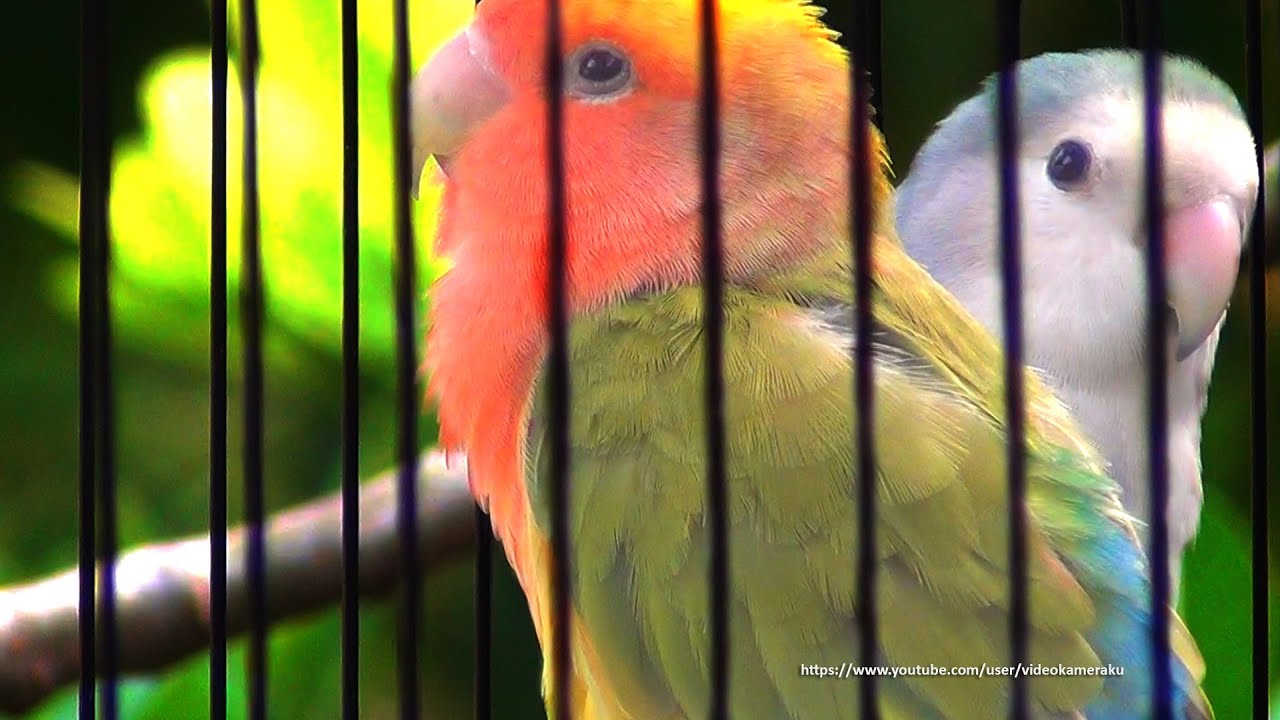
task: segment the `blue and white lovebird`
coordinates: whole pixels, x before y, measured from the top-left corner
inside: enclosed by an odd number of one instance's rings
[[[1041,55],[1017,66],[1020,144],[1018,161],[1023,265],[1025,350],[1028,364],[1042,371],[1110,464],[1126,509],[1140,521],[1149,521],[1145,249],[1143,90],[1141,54],[1129,51],[1105,50]],[[1167,55],[1163,63],[1166,261],[1171,356],[1168,386],[1170,568],[1176,593],[1184,549],[1196,533],[1202,503],[1200,429],[1217,342],[1236,277],[1245,232],[1252,218],[1258,186],[1254,140],[1237,100],[1227,85],[1193,60]],[[959,105],[922,147],[897,195],[896,222],[907,251],[994,333],[1001,334],[1002,286],[998,259],[1000,198],[995,129],[996,85],[989,80],[980,94]]]

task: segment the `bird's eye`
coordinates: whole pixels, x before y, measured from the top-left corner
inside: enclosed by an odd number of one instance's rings
[[[1082,141],[1068,139],[1058,144],[1050,154],[1046,169],[1048,176],[1055,186],[1064,191],[1075,190],[1082,186],[1088,178],[1092,163],[1092,153],[1090,147]]]
[[[578,49],[570,56],[565,79],[566,90],[572,95],[588,99],[607,100],[622,94],[631,87],[633,78],[632,66],[626,54],[611,44],[595,41],[586,44]]]

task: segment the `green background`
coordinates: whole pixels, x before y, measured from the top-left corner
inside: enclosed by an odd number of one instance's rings
[[[113,203],[120,527],[124,546],[201,532],[207,517],[208,411],[208,9],[202,0],[136,0],[113,3],[110,29],[111,122],[116,144]],[[76,180],[78,157],[78,4],[72,0],[0,3],[0,109],[0,469],[0,584],[16,583],[66,568],[75,560],[77,459]],[[262,0],[263,62],[261,93],[263,232],[267,279],[267,493],[269,508],[282,508],[337,488],[340,432],[340,66],[337,1]],[[1184,613],[1209,663],[1208,692],[1221,719],[1250,716],[1249,382],[1246,284],[1242,279],[1220,347],[1204,439],[1206,503],[1200,537],[1186,564]],[[369,476],[393,461],[394,413],[390,288],[389,1],[361,1],[363,389],[362,468]],[[901,173],[932,124],[972,91],[995,64],[993,1],[899,0],[884,4],[885,121],[889,144]],[[432,572],[425,583],[424,716],[466,718],[472,705],[472,570],[467,558]],[[269,663],[272,718],[336,718],[339,695],[338,617],[333,609],[274,629]],[[496,718],[539,718],[537,646],[517,589],[500,557],[494,646]],[[1166,1],[1166,46],[1202,60],[1244,95],[1243,3]],[[1024,3],[1024,54],[1120,44],[1119,1],[1035,0]],[[206,717],[207,657],[197,656],[160,676],[128,681],[123,695],[126,718]],[[376,601],[363,610],[362,700],[366,718],[395,717],[394,605]],[[465,18],[466,5],[413,1],[415,65]],[[232,307],[231,512],[239,518],[239,324]],[[1267,107],[1280,109],[1280,21],[1275,0],[1264,6]],[[1272,447],[1280,447],[1280,351],[1271,354]],[[1280,271],[1273,269],[1269,331],[1272,348],[1280,347]],[[74,695],[64,691],[31,717],[74,717]],[[242,715],[244,687],[238,643],[232,657],[232,715]],[[426,257],[431,197],[417,205],[420,248]],[[1264,138],[1273,142],[1280,133],[1280,116],[1270,111]],[[1280,539],[1272,532],[1272,578],[1280,578]],[[232,117],[232,175],[237,177],[238,121]],[[435,437],[434,417],[427,414],[420,435],[425,446]],[[840,5],[827,18],[845,29],[848,9]],[[439,271],[430,261],[422,263],[420,288]],[[235,184],[231,228],[239,227]],[[238,253],[232,252],[234,299]],[[1272,669],[1280,665],[1273,635]]]

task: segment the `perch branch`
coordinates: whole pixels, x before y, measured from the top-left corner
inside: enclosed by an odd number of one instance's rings
[[[151,673],[207,649],[209,642],[209,537],[197,537],[140,547],[121,556],[117,568],[119,640],[119,667],[124,674]],[[72,569],[32,583],[0,589],[0,712],[21,714],[63,687],[76,681],[80,670],[77,628],[78,570]],[[342,576],[340,495],[332,494],[277,514],[268,521],[267,564],[269,620],[274,623],[335,605],[340,601]],[[420,558],[430,568],[458,555],[474,542],[474,514],[463,467],[447,469],[440,453],[424,454],[419,479]],[[398,575],[395,476],[393,469],[362,485],[360,523],[360,593],[366,597],[386,594],[395,587]],[[232,637],[246,631],[248,623],[244,528],[234,528],[228,536],[228,632]]]

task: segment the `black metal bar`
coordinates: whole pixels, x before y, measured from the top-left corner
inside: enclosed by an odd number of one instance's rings
[[[879,650],[876,593],[876,469],[874,431],[874,382],[872,292],[872,249],[870,191],[872,155],[870,149],[870,107],[878,99],[879,34],[879,3],[859,0],[854,9],[859,25],[852,35],[851,182],[852,235],[854,267],[854,398],[856,405],[855,447],[857,455],[856,466],[858,554],[856,567],[859,644],[859,663],[866,668],[876,665]],[[879,717],[878,680],[868,672],[859,681],[860,718],[872,720]],[[869,68],[871,76],[871,98],[865,76]]]
[[[117,504],[114,438],[114,387],[110,356],[111,352],[109,276],[110,258],[109,233],[104,229],[99,250],[100,254],[97,310],[100,316],[96,328],[99,344],[97,361],[98,381],[99,444],[98,455],[100,464],[98,477],[99,527],[98,605],[99,629],[101,633],[100,662],[101,672],[100,713],[103,720],[114,720],[118,717],[119,649],[116,597],[115,569],[118,553]]]
[[[109,213],[111,141],[107,105],[107,7],[105,2],[97,6],[97,26],[92,29],[99,75],[84,81],[102,83],[96,90],[98,133],[94,167],[96,196],[92,201],[92,212],[98,216],[92,220],[93,261],[90,268],[94,276],[90,288],[93,320],[91,339],[93,381],[93,438],[98,466],[95,478],[98,520],[96,613],[98,617],[99,644],[97,661],[102,686],[98,698],[100,715],[107,720],[114,720],[118,714],[118,642],[116,618],[115,569],[117,554],[117,532],[113,373],[111,360],[110,303],[110,246]],[[91,504],[86,510],[93,513]]]
[[[341,699],[343,720],[356,720],[359,716],[359,563],[360,459],[359,444],[360,422],[360,309],[359,279],[360,257],[359,196],[358,45],[357,0],[342,0],[341,12],[343,108],[343,211],[342,420],[341,532],[343,568],[341,638]]]
[[[97,379],[95,385],[98,395],[96,399],[99,471],[97,496],[99,519],[98,553],[99,557],[97,609],[100,637],[99,657],[101,681],[99,698],[100,714],[104,720],[115,720],[118,716],[119,653],[115,569],[118,553],[116,473],[115,465],[114,388],[111,353],[110,270],[111,263],[109,217],[110,173],[110,134],[104,131],[103,163],[100,168],[103,192],[97,208],[103,215],[99,225],[98,252],[95,310],[98,316],[94,329]]]
[[[96,579],[96,558],[95,549],[96,527],[95,378],[95,354],[93,350],[94,318],[94,266],[97,256],[94,224],[98,221],[93,206],[98,195],[99,182],[92,177],[88,150],[96,153],[97,140],[87,142],[85,138],[98,132],[87,127],[96,121],[82,118],[82,132],[80,215],[79,321],[79,455],[78,522],[78,578],[79,582],[78,631],[81,668],[78,691],[78,719],[91,720],[95,717],[95,694],[97,676],[96,609],[95,595]],[[82,89],[93,83],[82,73]],[[84,102],[81,115],[87,114],[84,109],[93,106]]]
[[[474,591],[475,597],[475,635],[476,653],[474,671],[474,694],[475,707],[474,716],[476,720],[488,720],[492,715],[492,583],[493,532],[486,512],[477,505],[475,512],[475,532],[476,546]]]
[[[553,599],[552,665],[555,699],[551,712],[554,720],[571,720],[569,677],[572,672],[572,655],[570,650],[571,560],[568,514],[569,487],[571,468],[570,441],[570,412],[571,390],[568,354],[567,262],[565,171],[564,167],[562,33],[560,0],[548,0],[546,64],[547,77],[548,209],[549,214],[548,283],[550,351],[548,361],[551,487],[552,491],[551,540],[553,556],[558,559],[553,565]]]
[[[228,469],[227,465],[228,329],[227,306],[227,145],[228,33],[226,0],[213,0],[210,13],[211,31],[211,92],[212,96],[211,151],[210,302],[210,477],[209,500],[210,548],[210,631],[209,704],[211,720],[224,720],[227,716],[227,527],[228,523],[227,494]]]
[[[409,102],[410,62],[407,0],[393,0],[393,107],[394,221],[395,243],[394,282],[397,394],[397,521],[402,581],[398,637],[399,708],[402,720],[416,720],[419,713],[418,648],[422,587],[422,576],[418,553],[419,533],[416,509],[418,504],[416,483],[419,462],[417,450],[419,393],[416,374],[417,367],[414,305],[416,264],[410,201],[412,163],[409,128],[410,108]]]
[[[724,345],[722,214],[720,187],[721,153],[718,58],[718,23],[715,0],[700,0],[701,35],[700,60],[702,95],[700,138],[702,181],[702,263],[706,350],[707,354],[705,395],[708,491],[708,516],[710,532],[709,598],[711,617],[711,693],[710,716],[713,720],[727,720],[729,716],[729,564],[725,430],[723,349]]]
[[[78,513],[79,643],[81,670],[78,692],[78,717],[82,720],[95,718],[95,685],[98,675],[98,657],[96,611],[96,568],[98,444],[99,355],[98,304],[103,296],[99,284],[105,262],[104,252],[107,217],[109,138],[107,107],[107,77],[106,0],[81,0],[81,92],[79,242],[79,464]]]
[[[1145,0],[1143,19],[1142,58],[1144,89],[1145,211],[1147,226],[1146,276],[1148,301],[1148,398],[1150,490],[1150,534],[1149,551],[1152,579],[1152,625],[1151,630],[1153,711],[1155,720],[1172,719],[1172,674],[1170,664],[1169,614],[1170,586],[1167,519],[1168,489],[1167,385],[1168,357],[1166,302],[1167,290],[1164,263],[1164,198],[1163,194],[1161,5],[1160,0]]]
[[[1245,0],[1247,99],[1247,113],[1255,144],[1259,183],[1257,202],[1249,237],[1251,396],[1252,622],[1253,717],[1266,717],[1268,710],[1270,685],[1269,668],[1269,604],[1268,481],[1267,372],[1266,283],[1267,225],[1263,133],[1263,112],[1262,15],[1261,0]]]
[[[1017,89],[1017,63],[1020,57],[1021,3],[1017,0],[999,0],[997,12],[998,56],[997,105],[997,136],[1000,189],[1000,260],[1002,284],[1002,323],[1005,354],[1004,378],[1006,403],[1007,443],[1010,606],[1009,629],[1011,664],[1017,668],[1029,661],[1029,617],[1026,539],[1027,535],[1026,416],[1023,320],[1023,292],[1020,238],[1020,206],[1018,169],[1019,137]],[[1010,717],[1021,720],[1031,717],[1027,676],[1016,672],[1011,681]]]
[[[250,720],[267,720],[267,602],[265,560],[263,456],[264,432],[264,366],[262,340],[264,316],[264,293],[261,261],[257,134],[257,73],[259,46],[256,0],[242,0],[241,13],[240,81],[244,116],[243,131],[242,261],[240,295],[244,374],[245,379],[243,465],[247,537],[246,566],[249,579],[249,619],[250,633],[246,664],[248,680],[248,713]]]

